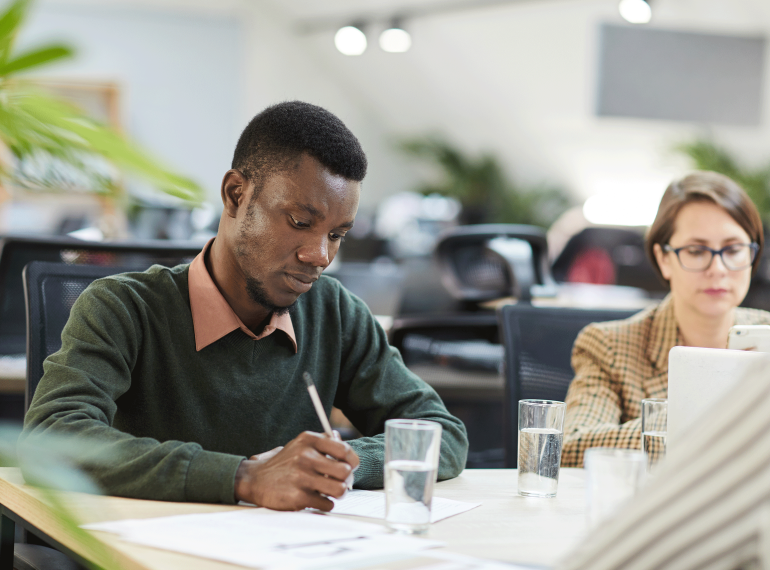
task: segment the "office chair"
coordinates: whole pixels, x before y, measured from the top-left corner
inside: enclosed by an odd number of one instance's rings
[[[22,277],[26,311],[27,377],[24,406],[25,414],[30,404],[43,373],[43,363],[46,358],[61,348],[61,332],[69,317],[70,309],[81,292],[95,279],[130,270],[130,268],[112,266],[74,265],[35,261],[24,267]],[[29,543],[15,543],[14,548],[14,568],[18,570],[75,570],[83,568],[61,552],[47,546],[39,539],[28,533],[25,538]]]
[[[461,300],[479,302],[512,296],[521,301],[528,301],[534,296],[555,296],[556,286],[550,272],[547,243],[544,230],[534,226],[511,224],[480,224],[453,228],[440,236],[435,251],[441,270],[443,283],[454,297]]]
[[[610,282],[602,282],[602,284],[629,286],[643,289],[656,296],[661,296],[668,292],[668,287],[659,279],[646,255],[644,248],[644,236],[641,229],[606,227],[588,227],[571,237],[552,265],[553,278],[559,282],[592,282],[587,279],[576,279],[578,266],[583,262],[590,265],[593,258],[595,264],[602,260],[608,265],[608,273],[611,277]]]
[[[478,302],[512,296],[526,302],[534,295],[555,295],[555,287],[548,265],[546,237],[543,230],[533,226],[509,224],[481,224],[453,228],[439,236],[432,265],[426,265],[421,272],[408,274],[400,312],[390,331],[390,343],[401,351],[406,365],[438,392],[449,411],[466,423],[470,445],[467,466],[475,468],[502,467],[504,458],[503,437],[503,408],[504,384],[502,374],[503,349],[499,340],[497,319],[493,310],[479,308]],[[435,314],[424,314],[424,307],[429,307]],[[423,287],[416,287],[414,281],[421,283]]]
[[[0,238],[0,366],[16,370],[22,375],[25,366],[26,326],[22,272],[23,267],[33,261],[44,261],[80,265],[115,266],[143,270],[155,263],[171,266],[191,261],[201,250],[203,246],[185,242],[155,241],[140,241],[115,243],[89,242],[61,236],[37,237],[8,235]],[[2,394],[0,398],[0,419],[22,422],[24,410],[24,396],[15,394]]]
[[[498,312],[498,321],[504,348],[504,375],[505,381],[504,418],[505,467],[513,468],[517,467],[518,445],[518,401],[522,399],[545,399],[563,401],[574,374],[571,365],[572,347],[577,336],[584,326],[594,322],[624,319],[637,312],[627,310],[581,309],[553,307],[537,307],[525,304],[502,306]]]
[[[46,358],[61,348],[61,333],[69,317],[71,308],[81,293],[94,280],[119,273],[136,270],[128,267],[80,265],[68,265],[61,263],[39,262],[30,262],[22,272],[26,310],[27,352],[27,375],[24,412],[27,411],[43,373],[43,363]]]

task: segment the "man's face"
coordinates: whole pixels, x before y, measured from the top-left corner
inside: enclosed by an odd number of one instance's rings
[[[315,159],[303,154],[299,161],[285,170],[267,177],[259,191],[251,181],[247,181],[245,207],[238,212],[238,227],[235,245],[235,257],[250,297],[255,302],[271,310],[280,312],[291,306],[301,294],[307,292],[337,254],[342,239],[353,224],[359,201],[360,183],[331,173]]]

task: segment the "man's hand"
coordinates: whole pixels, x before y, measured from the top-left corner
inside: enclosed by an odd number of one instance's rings
[[[309,507],[330,512],[334,503],[323,495],[339,498],[347,491],[347,480],[359,463],[359,458],[347,443],[331,439],[322,434],[311,432],[304,432],[288,444],[243,461],[237,471],[235,481],[235,499],[278,510],[298,510]]]

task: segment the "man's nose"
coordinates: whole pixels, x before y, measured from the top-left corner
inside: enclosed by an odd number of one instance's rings
[[[329,241],[327,236],[310,240],[301,246],[297,254],[298,258],[301,262],[310,264],[314,266],[324,268],[328,266],[330,262],[329,253]]]

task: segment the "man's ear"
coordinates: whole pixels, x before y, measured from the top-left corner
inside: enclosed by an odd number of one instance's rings
[[[221,196],[223,204],[223,210],[229,217],[234,218],[237,216],[237,212],[239,208],[244,202],[248,181],[241,172],[235,169],[231,169],[226,172],[223,178],[221,186]]]
[[[666,256],[662,250],[660,244],[655,243],[657,244],[653,244],[653,252],[659,268],[663,276],[666,281],[670,281],[671,275],[671,270],[670,263],[671,256]]]

